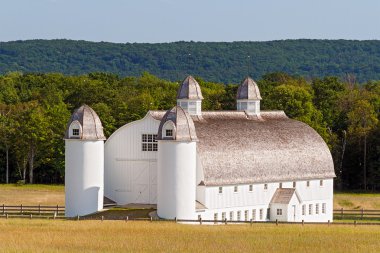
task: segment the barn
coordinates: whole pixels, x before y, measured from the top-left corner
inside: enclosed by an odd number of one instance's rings
[[[104,189],[104,196],[121,205],[132,203],[149,204],[157,205],[157,216],[166,219],[210,219],[238,221],[246,220],[269,221],[267,220],[322,222],[332,221],[334,168],[330,152],[325,142],[312,128],[301,122],[288,118],[283,111],[264,111],[260,109],[261,96],[258,86],[254,80],[249,77],[245,78],[238,88],[236,99],[236,111],[202,111],[202,102],[203,98],[200,86],[192,76],[188,76],[182,83],[177,93],[177,106],[167,111],[148,111],[143,119],[126,124],[112,134],[104,144]],[[71,124],[81,122],[73,119],[69,122],[66,140],[70,142]],[[74,141],[88,142],[79,135]],[[80,125],[78,132],[87,127]],[[94,124],[97,129],[92,132],[99,131],[99,125]],[[103,142],[102,138],[97,140]]]

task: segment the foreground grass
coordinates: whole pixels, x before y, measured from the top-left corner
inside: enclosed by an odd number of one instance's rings
[[[0,204],[13,205],[21,205],[19,204],[28,205],[39,205],[37,204],[46,205],[64,205],[64,185],[25,185],[19,186],[12,184],[0,184]]]
[[[380,245],[380,226],[344,226],[310,225],[293,225],[255,224],[251,227],[250,225],[226,225],[211,226],[187,225],[164,222],[151,222],[95,221],[26,220],[18,219],[0,219],[0,251],[7,252],[154,252],[294,252],[378,252]]]

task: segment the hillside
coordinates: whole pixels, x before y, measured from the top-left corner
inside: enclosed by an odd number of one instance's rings
[[[348,73],[356,75],[357,81],[380,80],[380,41],[317,40],[291,40],[260,42],[180,42],[155,44],[137,43],[119,44],[115,43],[62,40],[30,40],[27,41],[0,42],[0,75],[11,71],[34,72],[58,72],[73,75],[95,72],[110,72],[123,76],[139,76],[142,72],[147,71],[161,78],[172,80],[182,79],[187,72],[210,81],[228,83],[237,83],[249,72],[254,78],[259,78],[266,73],[279,71],[306,77],[320,77],[332,75],[342,77]]]

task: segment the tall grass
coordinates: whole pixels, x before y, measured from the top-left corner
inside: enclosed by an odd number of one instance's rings
[[[377,252],[380,248],[380,226],[355,226],[299,225],[279,225],[269,224],[239,225],[217,225],[213,226],[201,225],[187,225],[164,222],[156,222],[90,221],[72,221],[44,220],[0,219],[0,251],[9,252],[274,252]]]

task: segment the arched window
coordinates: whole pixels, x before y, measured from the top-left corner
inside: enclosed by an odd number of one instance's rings
[[[77,121],[73,121],[70,126],[69,129],[69,137],[72,138],[79,138],[81,137],[82,129],[80,123]]]
[[[176,131],[174,123],[171,121],[167,121],[164,125],[162,129],[162,136],[166,139],[174,139],[175,133],[175,129]]]

